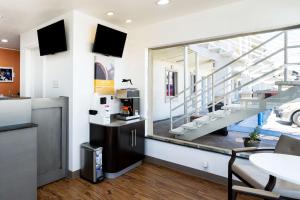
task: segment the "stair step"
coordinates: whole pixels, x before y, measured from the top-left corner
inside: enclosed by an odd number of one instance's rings
[[[245,106],[246,105],[238,104],[232,104],[224,106],[223,105],[222,109],[225,109],[233,111],[247,110],[252,109],[259,109],[259,105],[253,105],[253,104]]]
[[[249,117],[254,115],[264,110],[265,109],[245,109],[235,112],[231,112],[228,116],[221,118],[215,118],[211,120],[204,124],[199,124],[199,128],[196,124],[195,120],[191,123],[186,124],[181,126],[181,127],[171,130],[170,133],[174,134],[175,138],[190,141],[208,134],[216,130],[220,129],[229,125],[230,124],[235,123]],[[198,128],[196,128],[192,127],[194,126]]]
[[[240,101],[249,102],[258,102],[262,100],[261,98],[241,98]]]
[[[208,114],[209,118],[210,116],[210,121],[215,118],[223,118],[229,115],[230,113],[229,111],[223,110],[217,110],[217,111],[209,113]]]
[[[169,131],[171,134],[178,135],[183,135],[187,132],[186,131],[183,127],[179,127],[174,129],[173,129]]]
[[[275,82],[275,85],[282,86],[300,86],[300,81],[279,81]]]

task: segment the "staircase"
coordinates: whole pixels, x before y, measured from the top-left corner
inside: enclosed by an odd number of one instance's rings
[[[270,109],[300,97],[300,86],[299,81],[288,81],[288,66],[292,64],[300,66],[300,63],[288,63],[288,50],[294,48],[300,48],[300,45],[288,46],[288,31],[279,32],[245,52],[223,66],[216,69],[210,74],[198,80],[188,87],[185,83],[184,89],[175,96],[170,99],[170,133],[174,134],[177,139],[190,141],[225,127],[231,124],[236,123],[268,109]],[[277,95],[267,98],[235,98],[236,94],[250,89],[259,84],[266,84],[267,81],[278,88],[276,89]],[[206,46],[215,52],[225,52],[224,48],[220,49]],[[215,110],[215,105],[222,102],[224,105],[221,110]],[[180,116],[174,116],[179,109],[184,109],[184,114]],[[190,123],[190,117],[194,115],[201,115],[201,117],[196,119]],[[236,63],[244,63],[243,67],[236,68]],[[173,126],[182,120],[184,123],[178,127]],[[272,46],[271,51],[266,51],[267,46]],[[181,99],[183,95],[183,102],[178,102],[179,96]],[[196,88],[195,92],[191,92],[192,88]],[[237,80],[241,83],[236,85]],[[213,112],[208,112],[209,108]],[[189,64],[185,62],[185,65]]]

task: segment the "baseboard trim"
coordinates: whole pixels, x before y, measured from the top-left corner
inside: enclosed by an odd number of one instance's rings
[[[142,161],[138,161],[140,162],[135,163],[128,167],[116,173],[105,173],[105,178],[110,179],[114,179],[122,175],[139,166],[142,164]],[[68,171],[67,178],[73,179],[80,178],[80,170],[79,170],[72,172],[73,171]]]
[[[67,178],[73,179],[81,177],[80,176],[80,170],[79,170],[72,172],[73,171],[68,171]]]
[[[145,158],[142,162],[150,163],[158,166],[162,166],[173,170],[181,173],[200,178],[219,184],[223,185],[227,185],[227,178],[220,176],[207,172],[199,170],[185,166],[167,161],[159,159],[149,156],[145,156]],[[79,178],[80,178],[80,170],[79,170],[72,172],[73,171],[68,171],[67,179],[68,178],[72,179]],[[237,185],[244,185],[239,181],[234,180],[234,184]],[[140,163],[137,164],[140,165]]]
[[[147,162],[156,165],[165,167],[188,175],[200,178],[219,184],[223,185],[227,185],[227,178],[210,173],[199,170],[185,166],[170,162],[152,157],[148,156],[146,156],[144,160],[144,162]],[[241,185],[241,183],[237,181],[234,181],[234,184]]]
[[[137,161],[139,162],[135,163],[120,171],[115,173],[105,173],[105,178],[109,179],[113,179],[117,178],[122,175],[141,165],[142,163],[142,161]]]

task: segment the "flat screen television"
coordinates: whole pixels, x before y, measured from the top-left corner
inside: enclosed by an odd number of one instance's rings
[[[110,56],[118,57],[122,57],[125,44],[127,35],[126,33],[98,24],[93,48],[93,52],[98,53],[99,53]]]
[[[37,30],[40,53],[41,56],[58,53],[59,52],[67,51],[66,35],[65,31],[64,20],[62,20],[55,23],[41,29]]]

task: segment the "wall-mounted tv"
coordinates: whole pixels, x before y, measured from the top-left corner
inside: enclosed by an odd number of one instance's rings
[[[66,35],[65,30],[64,20],[62,20],[55,23],[41,29],[37,30],[40,53],[41,56],[58,53],[58,52],[67,51]]]
[[[126,33],[110,28],[99,24],[97,28],[94,44],[93,48],[93,52],[98,53],[99,53],[110,56],[118,57],[122,57],[125,44],[127,35]]]

